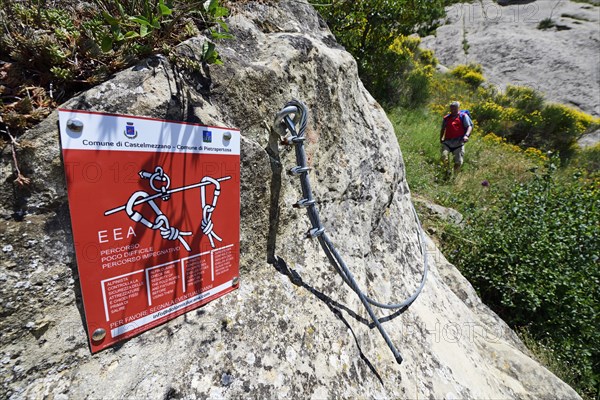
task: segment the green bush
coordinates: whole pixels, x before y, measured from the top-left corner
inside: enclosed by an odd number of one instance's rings
[[[600,270],[597,263],[600,250],[600,194],[598,182],[583,181],[577,177],[563,181],[557,180],[552,171],[555,167],[552,163],[547,172],[515,188],[507,201],[499,202],[494,209],[476,211],[469,219],[466,229],[457,233],[469,246],[461,246],[462,240],[445,242],[445,251],[478,291],[484,302],[490,306],[513,327],[524,328],[537,340],[550,348],[559,360],[576,374],[575,381],[580,391],[593,397],[599,395],[597,385],[600,378],[600,333],[597,328],[600,324]]]
[[[545,102],[543,95],[539,92],[532,88],[524,86],[511,85],[507,85],[506,89],[503,95],[499,97],[501,104],[505,106],[511,106],[519,109],[522,113],[527,114],[533,113],[535,111],[540,111],[543,109]]]
[[[542,121],[535,131],[535,140],[542,143],[548,143],[549,147],[559,151],[563,157],[571,156],[574,151],[575,142],[594,122],[592,117],[574,109],[560,104],[548,104],[541,112]]]
[[[140,59],[155,53],[169,55],[171,48],[187,38],[204,31],[214,39],[231,37],[223,18],[228,14],[228,9],[220,5],[219,0],[212,0],[199,3],[189,0],[156,0],[148,1],[126,0],[121,1],[93,0],[76,5],[69,1],[58,1],[47,4],[41,1],[21,2],[0,0],[0,18],[3,22],[0,38],[0,58],[8,63],[3,67],[7,83],[0,87],[3,100],[0,104],[0,113],[12,132],[17,134],[43,119],[59,102],[64,101],[76,92],[86,89],[107,79],[111,74],[136,62]],[[219,64],[220,59],[213,45],[207,45],[204,53],[199,55],[200,62]]]
[[[417,106],[426,102],[429,91],[426,76],[428,72],[413,69],[437,63],[431,52],[418,49],[419,39],[410,35],[416,32],[430,30],[443,15],[445,0],[406,0],[384,1],[379,0],[347,1],[323,0],[315,1],[315,5],[340,43],[355,57],[361,79],[367,88],[376,99],[388,107],[394,105]]]
[[[479,87],[485,80],[485,79],[482,74],[475,72],[467,72],[462,78],[463,80],[471,86],[475,88]]]
[[[538,23],[537,29],[542,30],[546,30],[555,27],[556,24],[555,23],[552,19],[553,18],[545,18]]]
[[[399,35],[390,45],[386,54],[386,59],[389,64],[396,67],[388,72],[386,80],[381,79],[373,89],[378,99],[387,106],[417,107],[426,104],[429,99],[431,81],[435,66],[437,62],[431,51],[420,49],[420,39],[415,36],[405,36]]]
[[[399,99],[399,104],[406,107],[414,107],[426,104],[429,96],[432,72],[433,72],[432,68],[422,67],[415,67],[406,75],[405,84],[409,89],[408,91],[408,95]]]
[[[600,179],[600,142],[594,146],[579,150],[576,157],[572,160],[572,167],[580,170],[585,173],[586,177]]]
[[[473,107],[473,116],[477,121],[483,133],[493,133],[503,137],[512,143],[524,148],[533,147],[546,151],[558,152],[563,160],[571,158],[576,150],[576,141],[582,134],[597,127],[600,123],[600,119],[596,118],[567,106],[545,102],[543,96],[536,90],[526,87],[508,85],[503,94],[486,89],[481,98]]]
[[[462,80],[473,88],[479,87],[485,80],[482,67],[478,64],[469,64],[465,65],[459,65],[454,68],[451,72],[452,75],[457,77]]]

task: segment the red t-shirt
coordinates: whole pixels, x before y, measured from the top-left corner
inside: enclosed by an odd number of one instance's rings
[[[466,129],[463,123],[460,113],[455,116],[453,116],[450,114],[444,117],[443,125],[445,129],[445,140],[461,138],[465,135]]]

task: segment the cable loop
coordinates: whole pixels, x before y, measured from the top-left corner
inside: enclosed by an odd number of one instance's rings
[[[296,203],[294,207],[307,209],[307,214],[311,223],[311,228],[307,233],[307,238],[317,238],[328,259],[347,285],[356,293],[399,364],[402,362],[402,357],[394,345],[370,305],[386,309],[403,309],[413,303],[421,292],[425,284],[428,271],[428,262],[424,235],[418,216],[414,207],[411,203],[413,213],[418,229],[418,239],[423,258],[424,269],[421,283],[414,293],[402,302],[394,304],[384,304],[369,298],[360,288],[351,272],[327,235],[321,223],[318,211],[315,205],[316,201],[313,197],[308,172],[307,159],[304,148],[305,133],[307,128],[308,110],[304,104],[297,100],[292,100],[286,104],[282,110],[276,115],[274,122],[274,129],[282,138],[282,143],[291,146],[295,146],[296,164],[289,172],[299,177],[302,191],[303,198]]]

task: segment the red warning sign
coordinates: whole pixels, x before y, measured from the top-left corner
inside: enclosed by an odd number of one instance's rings
[[[59,113],[60,129],[74,241],[87,325],[92,352],[101,350],[121,340],[138,334],[219,297],[237,288],[239,273],[240,171],[240,134],[238,130],[138,117],[61,109]]]

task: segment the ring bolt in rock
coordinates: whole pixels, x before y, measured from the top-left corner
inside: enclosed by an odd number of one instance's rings
[[[296,165],[289,170],[290,174],[298,176],[301,184],[302,198],[294,204],[294,208],[306,208],[311,227],[305,235],[309,238],[317,238],[328,259],[347,285],[356,293],[367,311],[374,324],[377,328],[399,364],[402,362],[402,357],[372,309],[371,305],[386,309],[402,309],[408,307],[417,298],[424,286],[428,272],[427,253],[424,245],[425,241],[420,223],[414,207],[412,209],[418,228],[419,239],[424,265],[422,280],[418,288],[412,295],[402,302],[397,304],[384,304],[371,299],[360,289],[354,277],[327,235],[321,223],[318,211],[315,205],[316,201],[313,196],[309,179],[309,170],[304,145],[308,116],[308,109],[301,101],[292,100],[275,116],[274,129],[282,138],[282,144],[295,147]]]

